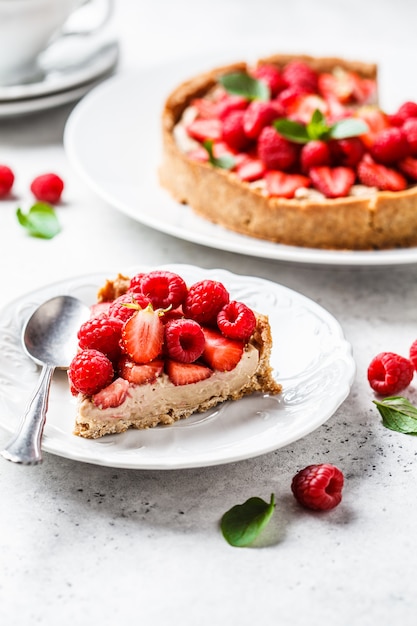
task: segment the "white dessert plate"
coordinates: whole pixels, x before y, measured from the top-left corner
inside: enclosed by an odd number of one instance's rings
[[[278,284],[254,277],[236,275],[224,270],[206,270],[186,265],[170,265],[162,267],[181,274],[189,285],[204,277],[222,281],[234,299],[243,300],[250,306],[269,315],[274,342],[271,361],[276,378],[284,387],[279,397],[257,394],[238,401],[223,403],[216,408],[181,421],[172,426],[162,426],[147,430],[132,430],[119,435],[109,435],[97,440],[86,440],[72,434],[76,409],[75,400],[70,394],[66,372],[56,371],[53,379],[42,450],[67,458],[104,466],[138,469],[174,469],[217,465],[255,457],[288,445],[312,432],[329,419],[349,394],[355,371],[351,349],[338,322],[322,307],[300,294]],[[21,349],[21,333],[24,322],[38,304],[57,294],[71,294],[92,305],[98,288],[116,273],[107,273],[77,277],[53,284],[26,295],[8,305],[0,314],[0,426],[11,433],[15,431],[39,376],[39,370]],[[130,276],[150,268],[129,268],[124,273]]]
[[[157,173],[161,150],[160,137],[160,119],[163,103],[170,90],[184,79],[214,66],[213,59],[204,62],[199,58],[118,75],[96,88],[77,105],[68,119],[64,136],[64,144],[69,160],[80,175],[99,196],[115,208],[134,219],[155,229],[183,239],[214,248],[257,257],[312,265],[361,266],[385,266],[417,263],[417,247],[398,250],[368,251],[333,251],[287,246],[243,236],[223,228],[199,217],[188,207],[175,202],[158,184]],[[228,61],[245,57],[229,56]]]

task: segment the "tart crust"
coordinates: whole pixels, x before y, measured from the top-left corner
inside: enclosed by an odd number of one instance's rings
[[[137,396],[138,402],[131,404],[128,399],[117,408],[100,409],[95,406],[90,397],[79,394],[74,434],[86,438],[98,438],[104,435],[124,432],[130,428],[139,429],[151,428],[160,425],[170,425],[195,413],[203,412],[219,404],[229,400],[238,400],[244,396],[258,392],[266,394],[279,394],[283,387],[274,379],[270,362],[272,343],[271,331],[267,316],[255,312],[257,324],[249,343],[249,351],[257,351],[257,365],[252,374],[245,377],[245,381],[237,390],[227,387],[234,372],[214,373],[216,378],[215,392],[207,394],[204,389],[210,384],[211,378],[194,384],[196,399],[194,403],[187,402],[187,406],[173,406],[158,414],[152,406],[148,411],[141,409],[140,385],[131,385],[128,394],[131,398]],[[107,281],[98,294],[99,302],[109,301],[125,292],[130,280],[119,274],[115,281]],[[149,393],[157,392],[163,384],[163,393],[169,394],[169,389],[180,390],[169,381],[164,373],[160,381],[152,385],[147,385]],[[222,386],[223,376],[227,385]]]
[[[417,185],[398,192],[369,190],[369,195],[327,199],[308,198],[292,199],[268,197],[255,185],[242,181],[232,172],[213,167],[209,164],[191,160],[177,145],[173,131],[193,99],[208,93],[216,85],[218,76],[234,71],[247,71],[248,65],[242,62],[217,68],[188,80],[177,87],[166,100],[162,115],[162,159],[159,170],[160,184],[180,203],[190,205],[195,212],[207,220],[244,235],[288,245],[316,248],[350,250],[384,249],[417,245]],[[296,58],[306,62],[319,72],[330,71],[335,67],[357,72],[363,77],[377,79],[377,67],[373,64],[330,57],[317,58],[298,54]],[[296,57],[290,55],[276,55],[258,60],[258,64],[271,63],[281,67]]]

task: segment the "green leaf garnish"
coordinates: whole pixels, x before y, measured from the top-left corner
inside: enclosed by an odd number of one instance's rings
[[[202,143],[207,152],[209,157],[209,162],[214,166],[223,169],[229,170],[235,168],[235,160],[232,155],[224,155],[219,157],[215,157],[213,153],[213,140],[206,140]]]
[[[266,101],[270,100],[270,90],[268,85],[263,81],[255,79],[244,72],[233,72],[219,77],[220,84],[225,88],[228,93],[242,96],[250,100],[261,100]]]
[[[274,494],[271,494],[270,504],[258,497],[252,497],[242,504],[236,505],[224,514],[221,520],[221,528],[223,536],[230,545],[237,547],[243,547],[252,543],[258,536],[262,530],[268,523],[274,511],[275,505],[275,501]]]
[[[382,417],[383,425],[387,428],[397,432],[412,435],[417,435],[417,408],[409,402],[406,398],[399,396],[385,397],[382,401],[373,401],[377,407]]]
[[[362,120],[355,118],[349,118],[343,119],[330,126],[326,123],[325,118],[321,111],[316,108],[309,123],[305,124],[284,118],[273,121],[273,125],[282,136],[290,141],[303,144],[313,140],[321,140],[326,141],[330,139],[340,139],[357,136],[366,133],[369,129],[366,123]]]
[[[24,214],[20,208],[17,209],[16,214],[19,222],[28,232],[32,236],[47,239],[51,239],[60,232],[61,228],[54,209],[50,204],[39,202],[32,206],[27,214]]]

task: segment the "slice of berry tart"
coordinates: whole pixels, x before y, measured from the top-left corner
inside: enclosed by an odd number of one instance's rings
[[[74,434],[87,438],[97,438],[107,434],[123,432],[130,428],[147,428],[162,424],[169,424],[198,412],[203,412],[226,400],[236,400],[251,393],[278,394],[282,388],[274,379],[269,359],[272,346],[271,332],[267,316],[256,312],[242,302],[231,299],[230,293],[221,282],[207,279],[188,285],[177,273],[161,269],[137,274],[130,278],[119,274],[115,280],[108,280],[98,293],[98,302],[92,308],[91,318],[80,327],[78,335],[79,348],[71,363],[68,374],[72,394],[78,398],[78,409]]]
[[[178,202],[188,204],[202,217],[241,234],[290,245],[318,248],[357,250],[417,246],[417,103],[407,101],[392,114],[387,114],[377,103],[377,65],[334,58],[317,58],[306,56],[275,55],[258,61],[254,66],[240,63],[218,68],[190,79],[176,88],[167,99],[162,116],[163,157],[160,168],[160,182]]]

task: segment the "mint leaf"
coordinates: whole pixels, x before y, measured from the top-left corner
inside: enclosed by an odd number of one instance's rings
[[[337,122],[331,127],[330,132],[330,137],[333,139],[342,139],[361,135],[369,132],[369,128],[365,121],[357,118],[347,118],[341,120]]]
[[[229,170],[234,168],[236,163],[232,155],[226,154],[220,157],[215,157],[213,153],[213,140],[206,140],[202,143],[207,152],[209,156],[209,162],[214,166],[223,169]]]
[[[417,435],[417,408],[408,401],[407,399],[400,396],[392,396],[383,399],[382,401],[373,401],[381,415],[383,424],[387,428],[402,433],[412,435]]]
[[[310,136],[308,134],[307,129],[305,125],[295,121],[284,118],[278,119],[273,122],[273,125],[280,135],[287,139],[296,143],[306,143],[311,140]]]
[[[324,116],[320,110],[316,109],[313,113],[311,120],[307,125],[306,130],[310,140],[326,139],[330,131],[330,127],[326,124]]]
[[[261,100],[266,101],[270,100],[270,90],[267,84],[263,81],[255,79],[244,72],[233,72],[219,77],[220,84],[225,88],[228,93],[242,96],[250,100]]]
[[[60,232],[61,229],[54,209],[50,204],[40,202],[33,205],[27,214],[24,214],[20,208],[17,209],[16,214],[19,222],[28,232],[32,236],[47,239],[51,239]]]
[[[242,504],[236,505],[224,514],[221,520],[221,528],[223,536],[229,544],[235,547],[243,547],[248,545],[253,542],[268,523],[274,511],[275,505],[274,494],[271,494],[270,504],[258,497],[252,497]]]

